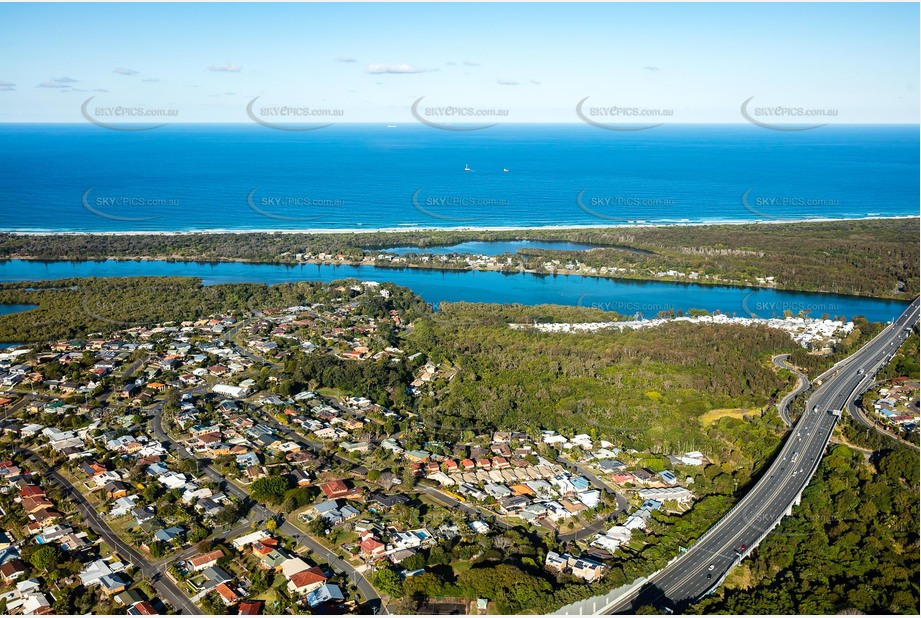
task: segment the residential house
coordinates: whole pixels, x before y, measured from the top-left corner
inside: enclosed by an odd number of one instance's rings
[[[117,594],[114,599],[121,605],[129,607],[144,600],[143,596],[137,589],[129,589]]]
[[[361,554],[372,557],[380,557],[386,553],[386,548],[385,544],[376,539],[373,534],[369,533],[362,534],[362,539],[359,545]]]
[[[199,572],[216,565],[218,561],[224,557],[223,550],[218,549],[204,554],[200,554],[189,559],[188,563],[191,569],[197,572]]]
[[[356,499],[361,497],[361,489],[353,487],[349,481],[341,480],[335,480],[320,485],[321,491],[325,494],[327,498],[332,500],[339,499]]]
[[[256,601],[245,601],[241,602],[238,608],[238,615],[260,615],[262,610],[263,602],[258,600]]]
[[[240,550],[247,546],[258,542],[271,536],[266,530],[259,530],[252,533],[238,537],[232,541],[234,548]]]
[[[109,499],[114,499],[126,497],[128,493],[128,486],[120,481],[113,481],[106,484],[103,489]],[[134,507],[133,503],[130,507]]]
[[[561,573],[568,573],[589,582],[593,582],[603,577],[607,567],[602,563],[586,558],[573,556],[569,554],[560,554],[551,551],[547,554],[545,562],[545,567],[549,570]]]
[[[125,567],[124,563],[118,562],[109,563],[102,559],[98,559],[84,565],[84,570],[78,575],[84,586],[88,587],[99,584],[103,577],[123,571]]]
[[[340,588],[336,585],[327,583],[322,585],[307,596],[307,601],[311,608],[314,608],[329,603],[337,603],[344,600],[344,596]]]
[[[315,566],[306,570],[298,572],[290,577],[287,586],[289,591],[298,595],[305,595],[310,593],[322,586],[327,581],[327,577],[319,567]]]
[[[127,611],[127,615],[157,615],[157,613],[149,601],[145,600],[134,604]]]
[[[0,565],[0,574],[7,585],[10,585],[25,575],[27,567],[23,561],[19,559],[14,559]]]
[[[122,573],[111,573],[100,578],[99,583],[100,587],[104,593],[110,596],[124,591],[131,583],[130,579]]]
[[[379,493],[374,493],[369,498],[369,502],[379,508],[384,510],[389,509],[400,504],[405,504],[409,502],[409,498],[402,494],[387,495]]]
[[[207,568],[202,571],[205,581],[203,588],[207,590],[211,590],[223,583],[231,582],[234,578],[219,566],[213,566]]]
[[[240,597],[237,592],[225,583],[220,583],[215,588],[222,601],[226,606],[230,606],[236,603]]]
[[[184,528],[181,526],[172,526],[172,527],[161,529],[155,532],[154,539],[166,543],[170,543],[177,539],[181,539],[185,532]]]

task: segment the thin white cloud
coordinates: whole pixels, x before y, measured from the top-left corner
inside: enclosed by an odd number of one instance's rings
[[[130,76],[138,74],[138,71],[129,68],[121,67],[117,67],[111,72],[121,75]]]
[[[525,81],[521,81],[503,78],[500,78],[496,80],[497,85],[510,86],[533,85],[540,85],[541,82],[531,79]]]
[[[480,63],[465,60],[461,63],[465,66],[471,67],[475,67],[480,66]]]
[[[420,68],[406,63],[393,65],[387,64],[371,64],[367,65],[366,72],[372,74],[412,74],[428,72],[431,70],[429,69]]]
[[[151,83],[155,82],[159,82],[160,80],[156,78],[146,78],[148,79],[143,79],[140,81],[145,82]]]
[[[230,63],[228,63],[224,65],[210,65],[207,70],[213,72],[241,73],[242,69],[242,65],[237,65]]]
[[[54,78],[40,83],[35,87],[44,88],[67,89],[73,87],[70,85],[79,81],[68,77],[61,77],[59,78]]]
[[[353,57],[349,56],[340,56],[336,58],[335,59],[336,62],[349,63],[354,63],[358,61]]]
[[[0,81],[0,91],[7,92],[11,91],[15,91],[15,84],[10,82]]]
[[[644,70],[649,71],[653,71],[653,72],[662,70],[659,68],[661,67],[650,65],[644,66]]]

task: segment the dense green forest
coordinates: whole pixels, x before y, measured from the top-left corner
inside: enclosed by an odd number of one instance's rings
[[[67,279],[50,282],[0,283],[0,303],[39,305],[33,310],[0,317],[0,342],[28,342],[80,337],[92,333],[105,333],[132,327],[194,319],[204,316],[332,301],[359,295],[348,287],[357,284],[354,280],[329,284],[310,282],[270,285],[251,283],[224,284],[204,286],[199,278],[159,277],[135,277],[131,278],[105,278]],[[382,318],[392,309],[400,310],[409,319],[430,311],[427,305],[409,290],[395,285],[382,284],[392,292],[388,299],[377,297],[371,310]]]
[[[757,277],[774,276],[778,288],[908,299],[919,293],[919,219],[882,219],[872,220],[806,223],[618,228],[589,228],[562,230],[448,231],[377,232],[344,234],[271,233],[144,235],[34,235],[0,234],[0,259],[20,258],[54,260],[149,257],[176,260],[230,260],[294,263],[296,253],[337,253],[354,262],[363,259],[366,250],[402,246],[431,247],[449,245],[468,240],[561,240],[599,245],[598,250],[573,252],[531,249],[518,251],[524,265],[532,268],[549,259],[579,260],[590,266],[633,268],[644,271],[676,270],[686,272],[695,271],[733,281],[753,281]],[[649,277],[647,272],[622,276]]]
[[[919,614],[919,470],[917,453],[903,447],[893,448],[890,440],[890,449],[878,452],[868,464],[862,454],[842,445],[835,445],[823,460],[816,476],[804,492],[802,505],[759,545],[750,559],[742,563],[717,593],[704,599],[692,608],[692,613],[764,614],[768,615],[857,613],[880,614]]]
[[[568,433],[593,433],[613,439],[628,447],[664,452],[707,447],[719,456],[727,447],[723,441],[713,439],[697,419],[714,408],[746,408],[756,415],[776,397],[793,386],[793,380],[781,378],[771,368],[770,355],[794,350],[795,345],[786,334],[769,328],[671,323],[652,329],[562,335],[510,329],[507,323],[578,316],[579,308],[535,307],[457,304],[429,319],[417,321],[409,338],[413,349],[424,350],[436,362],[449,362],[459,371],[449,383],[437,385],[440,394],[436,403],[423,396],[419,407],[427,427],[440,427],[446,432],[467,430],[556,428]]]

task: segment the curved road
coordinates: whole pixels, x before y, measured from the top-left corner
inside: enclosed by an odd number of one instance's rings
[[[269,519],[280,521],[279,528],[283,533],[293,538],[316,554],[323,557],[335,571],[344,573],[354,582],[364,597],[365,601],[374,613],[388,613],[376,591],[367,579],[355,568],[289,522],[281,515],[251,499],[248,491],[229,481],[210,465],[202,465],[200,470],[216,483],[222,484],[225,490],[249,506],[251,515],[262,521]],[[162,408],[158,408],[154,412],[152,427],[156,439],[165,445],[171,445],[172,450],[183,458],[198,461],[198,458],[182,445],[174,444],[162,425]]]
[[[795,367],[786,363],[789,354],[783,354],[771,358],[776,366],[790,371],[798,376],[798,383],[794,390],[787,393],[777,405],[777,408],[781,418],[788,427],[792,427],[793,423],[789,415],[790,405],[794,398],[810,388],[811,384],[807,376],[802,373]]]
[[[136,550],[118,537],[98,515],[95,510],[80,492],[56,470],[50,469],[42,474],[43,479],[50,479],[70,495],[89,526],[116,551],[140,569],[144,577],[149,579],[161,598],[183,613],[197,615],[203,614],[168,577],[162,577],[165,564],[156,565],[152,563]],[[48,465],[35,453],[27,449],[19,449],[33,461],[42,465]]]
[[[652,605],[670,611],[679,611],[717,587],[723,577],[769,533],[780,519],[792,509],[817,468],[841,412],[888,361],[895,346],[900,345],[908,335],[906,331],[918,321],[920,300],[915,299],[902,315],[862,348],[823,375],[831,375],[809,397],[804,414],[794,426],[779,454],[748,494],[725,516],[703,535],[691,548],[649,579],[645,584],[599,609],[598,613],[632,613],[641,606]]]
[[[916,450],[921,450],[921,447],[888,430],[886,426],[870,417],[866,413],[860,405],[860,394],[877,386],[880,382],[870,380],[853,400],[849,401],[847,405],[847,411],[853,419],[865,427],[871,428],[878,433],[889,438],[897,441]]]

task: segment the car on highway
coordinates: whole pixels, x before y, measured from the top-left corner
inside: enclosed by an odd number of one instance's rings
[[[710,564],[712,565],[709,565],[708,571],[713,571],[715,568],[715,564]]]

